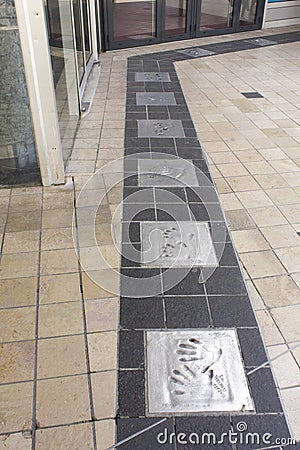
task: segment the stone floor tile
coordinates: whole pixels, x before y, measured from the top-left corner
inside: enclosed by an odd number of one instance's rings
[[[274,148],[270,149],[262,149],[258,150],[264,158],[268,161],[273,160],[277,160],[286,159],[286,154],[279,148]]]
[[[277,308],[273,308],[271,311],[272,317],[273,315],[275,321],[280,329],[283,335],[287,342],[296,342],[300,340],[300,304],[296,305],[293,305],[285,307]]]
[[[279,208],[282,213],[289,222],[293,224],[297,224],[300,223],[300,203],[296,204],[290,205],[283,205],[279,206]]]
[[[0,386],[0,395],[1,399],[0,406],[0,415],[1,419],[0,432],[3,433],[24,430],[30,430],[31,426],[33,395],[33,382],[25,382],[23,383],[19,383],[3,385]]]
[[[2,324],[1,329],[1,338],[2,342],[16,341],[25,340],[29,340],[34,339],[35,335],[35,325],[36,307],[23,307],[21,308],[16,308],[4,309],[0,310],[0,323]]]
[[[43,229],[42,231],[41,250],[55,250],[60,249],[75,248],[77,245],[76,236],[73,237],[72,228],[58,228],[54,229]]]
[[[255,175],[255,178],[260,185],[263,189],[271,189],[282,188],[288,187],[288,185],[281,175],[275,173],[270,176],[269,174],[261,175]]]
[[[275,255],[272,251],[260,251],[258,252],[244,253],[240,255],[240,257],[248,272],[251,278],[258,278],[284,274],[286,273],[284,268]]]
[[[116,284],[117,279],[112,279],[111,285],[116,287],[112,292],[105,290],[102,286],[101,281],[103,278],[107,280],[110,275],[111,277],[111,271],[103,270],[105,271],[97,271],[85,272],[82,274],[83,288],[83,294],[85,300],[90,299],[95,299],[113,297],[113,292],[118,292],[118,283]]]
[[[33,380],[34,372],[34,341],[25,341],[23,342],[18,342],[6,344],[2,344],[0,348],[0,383],[18,382],[22,381]]]
[[[270,361],[271,360],[279,355],[278,359],[270,362],[274,370],[275,374],[276,380],[280,389],[290,387],[298,386],[300,383],[300,373],[299,368],[293,357],[291,353],[287,353],[281,356],[279,356],[281,354],[288,350],[287,345],[276,345],[267,347]]]
[[[40,232],[37,230],[31,230],[29,231],[5,233],[4,243],[2,251],[2,254],[30,252],[38,252],[39,240]]]
[[[235,163],[239,163],[239,161],[234,154],[234,153],[229,151],[227,152],[223,151],[225,152],[213,152],[210,156],[214,164],[222,164]],[[201,140],[202,142],[202,137]]]
[[[298,287],[300,288],[300,273],[295,273],[291,275],[293,280],[294,280]]]
[[[16,433],[12,434],[9,434],[0,436],[0,449],[3,450],[16,450],[14,449],[23,450],[31,450],[32,448],[32,439],[25,433]]]
[[[278,208],[274,206],[268,206],[270,207],[252,208],[248,210],[248,211],[252,219],[254,220],[258,227],[262,227],[276,225],[286,224],[288,223],[284,216]]]
[[[248,191],[259,190],[261,189],[259,185],[252,176],[243,176],[241,177],[229,177],[228,176],[227,181],[231,187],[234,192]]]
[[[256,150],[245,150],[243,151],[236,151],[235,154],[239,160],[243,163],[250,162],[259,161],[263,161],[263,158],[260,153]]]
[[[270,163],[275,170],[279,173],[284,173],[299,172],[300,170],[300,168],[292,161],[287,159],[287,160],[270,161]]]
[[[58,250],[52,250],[42,251],[41,256],[41,275],[50,275],[76,272],[78,269],[78,262],[76,253],[74,249],[60,249]]]
[[[110,267],[117,268],[119,265],[120,257],[119,253],[114,245],[107,245],[103,246],[85,247],[80,249],[80,261],[82,266],[85,271],[89,271],[105,269],[112,268]]]
[[[277,325],[274,321],[268,310],[260,310],[255,312],[258,320],[258,321],[263,337],[264,341],[266,345],[274,345],[283,343],[284,341],[283,337]]]
[[[255,280],[254,283],[266,305],[271,308],[283,306],[287,306],[300,303],[300,293],[299,289],[290,276],[286,275],[278,276],[266,278],[258,279]]]
[[[229,164],[218,164],[217,167],[221,173],[224,177],[236,177],[240,176],[249,175],[249,173],[244,167],[241,163],[231,163]]]
[[[39,337],[41,338],[83,333],[83,327],[82,306],[80,302],[70,302],[68,303],[61,303],[45,305],[41,305],[39,309]]]
[[[69,336],[46,339],[40,339],[38,342],[37,377],[38,379],[52,377],[57,377],[69,375],[76,375],[86,373],[87,370],[86,363],[85,344],[83,335],[79,335],[75,336]]]
[[[115,417],[116,401],[116,371],[109,371],[105,372],[101,372],[97,373],[91,375],[94,406],[95,416],[97,420],[104,419],[113,418]]]
[[[105,450],[110,447],[115,443],[115,422],[112,420],[103,420],[101,421],[97,421],[95,424],[96,435],[97,445],[97,450]]]
[[[220,198],[222,206],[225,211],[239,210],[242,209],[242,205],[239,201],[235,194],[231,193],[227,193],[229,194],[220,194]]]
[[[28,277],[32,277],[37,275],[38,267],[38,252],[27,252],[29,253],[8,254],[4,254],[1,259],[0,266],[0,279],[6,279]]]
[[[265,161],[257,161],[253,162],[245,162],[244,164],[246,168],[250,173],[254,175],[263,174],[271,174],[275,173],[275,171],[273,167]]]
[[[65,228],[72,227],[73,213],[73,209],[54,209],[50,210],[43,210],[42,217],[42,227],[47,229],[50,228]]]
[[[284,180],[292,187],[299,187],[300,185],[300,178],[298,173],[296,172],[294,173],[285,173],[281,175]]]
[[[5,280],[0,280],[0,308],[9,308],[19,306],[32,306],[36,304],[36,292],[37,280],[34,276],[30,278],[20,278]]]
[[[255,225],[251,218],[246,210],[242,209],[237,209],[239,210],[234,210],[226,211],[226,216],[228,224],[231,230],[231,231],[242,230],[250,229],[255,228]]]
[[[300,244],[299,236],[298,235],[292,226],[288,225],[278,225],[280,226],[264,227],[260,230],[273,248],[292,247],[296,246]]]
[[[300,440],[299,414],[300,390],[299,386],[294,388],[285,389],[281,391],[281,395],[283,402],[284,406],[286,409],[287,415],[293,431],[293,434],[296,440]]]
[[[232,235],[235,247],[238,253],[252,252],[262,250],[267,250],[270,248],[267,242],[262,235],[259,230],[255,229],[248,230],[244,230],[232,231]]]
[[[88,386],[88,380],[86,375],[76,376],[42,380],[37,380],[37,393],[36,416],[37,420],[41,427],[54,425],[71,424],[71,423],[91,420]]]
[[[276,189],[266,190],[266,192],[271,199],[274,203],[276,205],[280,205],[299,204],[300,197],[297,194],[292,188],[279,188],[281,189]]]
[[[81,423],[83,424],[78,424],[45,429],[38,429],[36,433],[36,450],[56,450],[60,449],[85,450],[94,450],[92,426],[90,423]]]
[[[262,310],[266,308],[266,306],[263,301],[257,290],[251,280],[247,280],[246,283],[250,297],[253,308],[257,311]]]
[[[299,272],[300,251],[300,247],[290,247],[286,248],[276,249],[275,251],[278,257],[289,273],[298,272]]]
[[[32,211],[28,212],[19,213],[9,212],[7,221],[6,232],[17,232],[35,230],[40,230],[40,224],[41,220],[40,215],[40,211]]]
[[[94,372],[99,371],[116,370],[117,366],[117,334],[113,330],[108,332],[94,333],[88,335],[88,343],[89,355],[91,371]]]
[[[89,332],[105,331],[116,330],[118,321],[118,297],[110,297],[112,298],[107,298],[91,300],[87,300],[85,303],[87,330]]]
[[[262,191],[250,191],[246,192],[238,192],[237,195],[238,199],[240,200],[244,207],[248,209],[253,208],[272,206],[272,202],[266,194]]]
[[[80,284],[79,273],[72,273],[68,274],[52,275],[44,276],[40,277],[40,287],[39,300],[41,305],[42,304],[64,302],[81,300]]]
[[[215,183],[217,190],[219,194],[223,194],[228,193],[232,191],[231,188],[227,182],[224,178],[217,178],[215,181]]]

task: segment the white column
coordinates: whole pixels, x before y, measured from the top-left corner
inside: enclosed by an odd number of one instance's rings
[[[15,0],[19,31],[24,63],[30,105],[33,125],[34,129],[37,154],[39,162],[42,181],[43,185],[59,184],[64,183],[64,171],[62,151],[57,113],[55,94],[49,48],[43,0]]]

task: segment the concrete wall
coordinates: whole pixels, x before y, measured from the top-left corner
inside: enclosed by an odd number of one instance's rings
[[[290,0],[286,1],[276,1],[267,3],[267,6],[265,18],[264,28],[267,28],[284,26],[300,24],[300,0]]]

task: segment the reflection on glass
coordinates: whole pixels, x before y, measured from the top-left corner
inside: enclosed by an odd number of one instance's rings
[[[69,158],[73,144],[79,116],[79,110],[77,84],[77,74],[75,58],[75,51],[73,37],[73,30],[70,3],[70,0],[46,0],[45,5],[48,28],[50,50],[58,113],[59,124],[63,150],[63,155],[65,163]]]
[[[82,10],[83,18],[84,32],[85,48],[85,52],[86,64],[89,59],[91,55],[91,47],[90,42],[91,44],[90,33],[90,22],[89,7],[88,0],[82,0]]]
[[[201,31],[209,30],[224,29],[232,27],[233,9],[233,0],[219,0],[221,1],[213,0],[202,0],[201,5],[200,28]]]
[[[184,34],[186,31],[186,14],[187,0],[166,0],[165,13],[165,35],[173,35]]]
[[[255,24],[257,5],[257,0],[242,0],[241,6],[240,21],[240,26],[247,26]]]
[[[82,24],[81,17],[80,4],[79,0],[73,0],[73,14],[74,18],[75,36],[76,43],[77,59],[78,66],[79,80],[81,81],[84,74],[84,63],[83,50],[82,29]]]
[[[113,3],[114,31],[114,40],[118,42],[133,40],[137,40],[150,38],[156,36],[156,0],[137,0],[133,1],[129,0],[114,0]]]

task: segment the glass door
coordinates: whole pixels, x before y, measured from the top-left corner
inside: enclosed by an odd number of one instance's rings
[[[196,12],[195,14],[197,22],[196,27],[196,36],[203,34],[215,34],[233,31],[233,24],[234,6],[235,0],[203,0],[200,2],[196,2]]]
[[[186,38],[191,37],[192,27],[192,0],[163,0],[163,12],[162,16],[163,28],[163,40],[169,40],[182,39]]]
[[[115,49],[125,47],[133,47],[137,45],[141,45],[158,42],[158,28],[157,24],[158,12],[158,0],[107,0],[106,4],[108,25],[108,45],[109,49]]]

